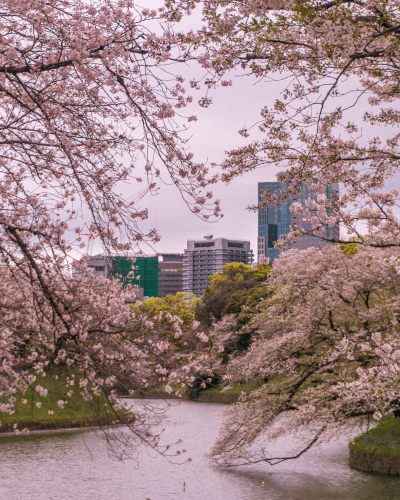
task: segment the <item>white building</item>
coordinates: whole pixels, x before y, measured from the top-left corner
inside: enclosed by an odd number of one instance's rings
[[[213,274],[222,272],[222,266],[231,262],[240,262],[251,265],[253,261],[253,252],[250,248],[250,241],[234,240],[223,238],[213,238],[213,236],[207,236],[202,240],[189,240],[184,253],[183,264],[183,291],[186,293],[194,293],[197,297],[201,296],[209,285],[208,277]]]

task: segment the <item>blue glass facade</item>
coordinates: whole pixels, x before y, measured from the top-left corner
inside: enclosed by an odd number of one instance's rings
[[[290,207],[293,202],[304,203],[307,198],[316,198],[317,194],[309,186],[301,185],[301,189],[297,195],[292,195],[290,199],[280,202],[278,206],[269,206],[259,209],[258,216],[258,256],[264,255],[273,260],[279,257],[281,251],[273,247],[275,241],[282,240],[286,249],[293,248],[303,249],[312,246],[322,246],[328,243],[315,236],[307,235],[297,242],[288,242],[286,236],[290,231],[290,227],[292,223],[307,230],[311,230],[311,223],[310,219],[298,214],[291,214]],[[279,182],[260,182],[258,185],[258,202],[262,202],[261,192],[267,190],[278,195],[286,192],[286,185]],[[325,233],[328,238],[339,238],[339,225],[331,227],[326,227]],[[338,185],[327,186],[325,194],[330,201],[334,196],[338,196]]]

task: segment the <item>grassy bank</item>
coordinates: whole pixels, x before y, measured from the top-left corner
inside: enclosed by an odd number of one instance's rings
[[[14,409],[14,413],[10,415],[0,411],[0,419],[1,423],[0,432],[6,432],[14,430],[15,423],[19,431],[25,428],[31,430],[67,428],[76,428],[110,424],[115,423],[116,416],[105,397],[103,396],[96,397],[90,402],[83,400],[79,385],[80,377],[74,374],[71,370],[62,368],[62,370],[55,370],[43,377],[37,377],[25,393],[16,395],[17,399]],[[45,397],[35,390],[38,385],[48,391]],[[64,408],[60,408],[58,401],[68,401]],[[70,397],[66,396],[69,392]]]
[[[367,455],[371,455],[398,458],[400,458],[400,418],[390,417],[381,422],[367,433],[363,433],[352,440],[349,445],[350,451],[354,453],[361,453]]]

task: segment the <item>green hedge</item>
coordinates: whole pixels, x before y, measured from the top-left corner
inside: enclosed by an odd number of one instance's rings
[[[365,455],[371,455],[400,458],[400,418],[390,417],[381,421],[375,428],[371,429],[368,433],[364,433],[354,438],[349,444],[350,451],[354,453],[361,453]]]

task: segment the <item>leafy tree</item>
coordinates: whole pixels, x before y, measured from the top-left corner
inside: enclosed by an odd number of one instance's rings
[[[209,280],[210,284],[209,289],[209,293],[214,293],[218,291],[222,284],[227,283],[234,282],[238,282],[248,280],[252,278],[253,271],[251,266],[240,262],[230,262],[232,263],[225,264],[222,268],[222,273],[217,273],[209,276]]]
[[[358,239],[354,238],[350,238],[350,242],[345,244],[341,244],[340,247],[346,256],[351,256],[358,252],[359,244],[355,241],[361,241]]]
[[[188,294],[181,292],[177,292],[176,295],[168,295],[164,298],[156,297],[152,297],[143,302],[140,306],[133,306],[137,310],[147,313],[151,318],[158,317],[161,313],[175,316],[182,320],[182,328],[190,326],[195,320],[195,309],[200,300],[201,299],[196,298],[194,294]]]
[[[267,280],[269,275],[271,271],[271,266],[267,264],[258,264],[253,270],[252,274],[252,278],[257,281],[260,282],[264,282]]]
[[[239,302],[241,306],[240,310],[237,314],[236,319],[236,329],[239,330],[244,326],[251,320],[254,308],[264,299],[268,297],[271,293],[270,288],[266,285],[259,284],[254,288],[250,290],[239,298]],[[229,313],[231,309],[231,301],[229,301],[226,306],[226,312]]]
[[[266,264],[258,265],[253,267],[242,263],[233,262],[223,266],[222,273],[218,273],[210,276],[209,280],[211,284],[204,293],[200,303],[196,306],[196,319],[206,326],[210,326],[213,320],[220,321],[225,314],[239,314],[243,305],[249,306],[246,302],[248,294],[252,294],[251,290],[267,279],[272,267]],[[250,300],[251,304],[250,308],[254,306],[254,301]],[[257,293],[253,295],[253,299],[257,296]],[[261,293],[260,298],[265,295]],[[265,290],[262,287],[258,290]]]
[[[195,315],[197,320],[206,327],[210,327],[214,320],[218,321],[221,320],[225,312],[226,305],[232,295],[233,294],[239,291],[249,290],[255,286],[254,280],[242,280],[234,282],[225,281],[219,285],[216,292],[212,293],[207,289],[197,306]]]
[[[260,264],[252,266],[239,262],[233,262],[223,265],[221,273],[217,273],[208,277],[211,284],[208,291],[212,293],[217,291],[221,284],[230,282],[251,281],[253,280],[258,281],[266,281],[271,270],[271,266],[267,264]]]

